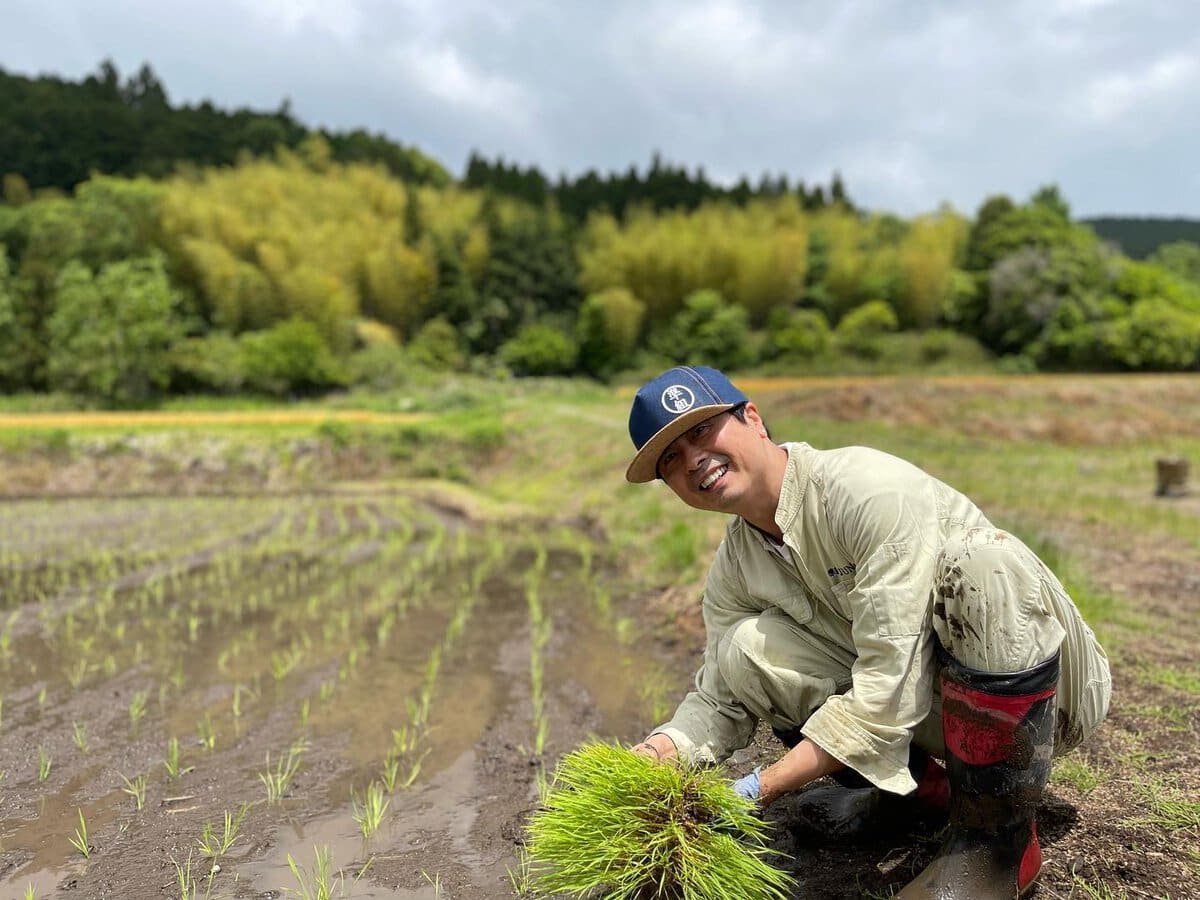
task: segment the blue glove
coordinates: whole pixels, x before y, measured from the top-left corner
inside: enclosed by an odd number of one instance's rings
[[[762,767],[759,766],[752,772],[735,781],[732,786],[734,791],[745,799],[752,801],[757,801],[760,796],[760,781],[759,774]]]

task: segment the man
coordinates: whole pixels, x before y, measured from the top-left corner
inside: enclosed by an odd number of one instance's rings
[[[634,750],[661,759],[719,762],[749,743],[757,720],[765,720],[791,748],[779,761],[736,782],[735,789],[764,806],[822,776],[851,770],[882,791],[903,795],[949,780],[951,829],[940,852],[900,898],[1011,898],[1027,891],[1042,866],[1034,816],[1054,755],[1072,750],[1094,731],[1106,715],[1111,691],[1107,658],[1058,580],[1020,540],[994,527],[968,498],[915,467],[887,454],[858,446],[821,452],[804,443],[774,444],[755,405],[720,372],[705,367],[677,367],[642,386],[634,399],[628,427],[637,452],[625,475],[631,483],[661,479],[689,506],[734,515],[707,577],[703,600],[707,647],[693,693]],[[923,766],[926,753],[947,763]]]

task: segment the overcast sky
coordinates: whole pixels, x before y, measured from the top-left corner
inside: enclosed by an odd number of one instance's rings
[[[674,0],[587,2],[547,0],[4,0],[0,31],[0,68],[81,78],[110,56],[125,76],[149,61],[175,103],[211,99],[219,105],[275,109],[285,96],[302,122],[338,128],[365,127],[422,149],[460,176],[471,148],[557,173],[646,167],[653,152],[725,182],[767,171],[823,183],[838,169],[856,202],[908,215],[947,203],[971,213],[988,194],[1005,192],[1022,199],[1043,183],[1058,182],[1077,216],[1108,213],[1200,216],[1200,5],[1188,0],[999,0],[995,2]]]

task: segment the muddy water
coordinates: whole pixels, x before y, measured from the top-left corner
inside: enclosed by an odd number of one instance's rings
[[[213,897],[276,897],[300,888],[288,859],[310,872],[320,847],[347,896],[420,898],[507,896],[522,814],[533,808],[538,772],[589,735],[629,740],[649,725],[654,679],[614,613],[595,601],[610,590],[589,563],[603,549],[561,526],[482,526],[402,497],[339,495],[281,498],[18,501],[0,511],[3,573],[0,577],[0,897],[20,896],[30,884],[38,897],[179,896],[180,869],[198,879]],[[351,800],[373,781],[392,782],[379,828],[364,839]],[[201,848],[204,826],[246,806],[240,831],[229,850],[210,858]],[[300,766],[276,802],[268,803],[262,776],[272,772],[293,747]],[[81,810],[88,827],[89,859],[71,846]],[[144,807],[138,810],[121,777],[146,781]],[[179,774],[165,766],[172,736],[179,740]]]

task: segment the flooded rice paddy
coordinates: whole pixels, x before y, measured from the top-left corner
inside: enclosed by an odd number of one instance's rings
[[[311,885],[326,859],[335,897],[507,896],[522,816],[535,805],[542,763],[591,734],[629,739],[650,722],[652,697],[629,622],[614,613],[609,585],[588,534],[569,525],[528,522],[482,524],[409,495],[366,492],[291,496],[35,500],[5,503],[0,521],[0,896],[165,897],[282,897]]]

